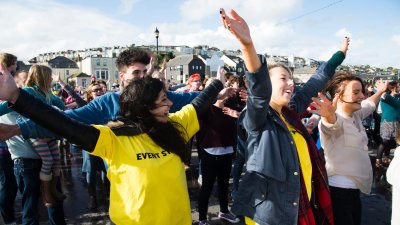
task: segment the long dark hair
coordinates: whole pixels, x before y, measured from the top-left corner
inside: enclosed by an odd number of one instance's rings
[[[137,128],[142,132],[147,133],[152,140],[158,145],[169,152],[176,154],[183,160],[186,150],[186,130],[179,124],[169,120],[169,121],[165,123],[157,121],[149,111],[156,108],[155,102],[158,98],[161,91],[165,89],[164,85],[160,80],[150,77],[146,77],[142,79],[137,79],[133,81],[125,88],[120,97],[120,112],[123,119],[123,123]]]

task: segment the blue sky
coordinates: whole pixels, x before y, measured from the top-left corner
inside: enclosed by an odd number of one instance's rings
[[[400,2],[396,0],[242,0],[175,0],[165,1],[141,0],[1,0],[0,15],[0,24],[3,31],[0,37],[0,51],[15,53],[20,59],[27,60],[41,53],[71,49],[75,50],[94,47],[137,44],[155,44],[154,32],[156,25],[160,31],[159,45],[187,45],[192,46],[203,44],[223,49],[238,49],[239,45],[221,25],[219,18],[219,8],[234,9],[246,20],[250,26],[254,42],[258,52],[276,55],[292,55],[313,58],[319,60],[327,60],[339,47],[343,36],[350,36],[352,40],[347,58],[344,63],[355,65],[368,64],[372,66],[385,67],[392,66],[400,69]]]

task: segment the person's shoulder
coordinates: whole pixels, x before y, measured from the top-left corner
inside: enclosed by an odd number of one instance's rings
[[[120,98],[121,93],[117,92],[109,92],[99,97],[94,99],[92,102],[95,101],[95,102],[110,101],[119,101],[119,96]]]

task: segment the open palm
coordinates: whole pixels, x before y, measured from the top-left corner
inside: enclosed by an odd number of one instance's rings
[[[335,112],[337,108],[337,106],[338,96],[334,96],[336,97],[332,100],[332,102],[321,93],[318,93],[318,98],[313,97],[312,100],[314,101],[310,104],[317,109],[313,110],[311,110],[311,112],[327,118],[331,118],[335,117]]]
[[[233,10],[231,8],[230,13],[231,17],[230,17],[225,13],[224,9],[221,9],[220,11],[222,22],[225,28],[226,28],[239,40],[241,44],[245,45],[252,44],[252,41],[249,28],[245,20],[241,17]]]

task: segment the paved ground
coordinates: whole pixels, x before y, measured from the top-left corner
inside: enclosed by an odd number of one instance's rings
[[[112,224],[109,219],[107,211],[108,207],[107,201],[103,193],[103,187],[99,187],[98,193],[99,199],[99,209],[91,211],[87,208],[87,202],[88,196],[85,185],[84,179],[80,170],[82,160],[80,152],[73,152],[73,157],[69,160],[64,160],[63,176],[63,186],[65,191],[68,196],[64,203],[65,212],[67,224]],[[383,176],[379,181],[374,182],[372,193],[371,195],[362,195],[363,212],[362,225],[390,225],[391,207],[391,194],[390,187]],[[197,195],[198,191],[197,178],[197,153],[194,152],[191,169],[187,174],[189,191],[191,202],[194,224],[197,224],[198,214],[196,209],[197,205]],[[210,200],[210,204],[208,216],[212,224],[216,225],[229,224],[221,221],[216,217],[219,209],[215,191]],[[41,209],[41,224],[47,224],[46,220],[47,218],[43,206]],[[18,197],[16,203],[16,208],[18,212],[18,220],[20,223],[20,197]],[[373,161],[377,151],[372,149],[370,152],[372,162]]]

